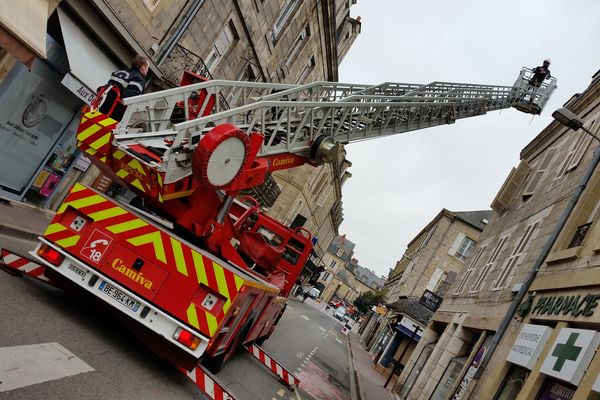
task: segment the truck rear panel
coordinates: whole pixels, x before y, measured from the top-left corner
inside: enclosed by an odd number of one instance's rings
[[[42,242],[57,247],[67,258],[58,266],[45,263],[55,271],[154,330],[141,315],[150,311],[156,315],[163,314],[166,318],[185,325],[203,340],[202,351],[210,346],[210,339],[220,333],[219,328],[226,319],[229,326],[227,331],[236,331],[245,320],[241,318],[252,301],[253,308],[267,307],[279,292],[278,288],[252,276],[179,238],[167,229],[137,214],[135,210],[120,204],[80,184],[76,184],[58,211],[45,233]],[[174,334],[166,331],[159,333],[167,338]],[[220,347],[226,344],[220,337]],[[194,355],[199,356],[198,351],[193,351]]]

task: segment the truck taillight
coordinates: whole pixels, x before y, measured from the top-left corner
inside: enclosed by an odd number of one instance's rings
[[[51,247],[47,245],[43,244],[37,251],[38,255],[53,265],[58,266],[61,264],[65,257],[59,252]]]
[[[201,339],[194,335],[190,332],[182,328],[177,328],[173,336],[176,340],[185,346],[193,350],[197,348],[201,341]]]

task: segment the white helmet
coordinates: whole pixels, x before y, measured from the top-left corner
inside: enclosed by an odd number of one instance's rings
[[[545,58],[544,63],[546,63],[550,64],[551,63],[550,59],[546,59]]]

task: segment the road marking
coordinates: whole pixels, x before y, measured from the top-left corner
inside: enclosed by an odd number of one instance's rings
[[[318,329],[322,331],[322,332],[326,332],[326,329],[320,326],[318,326]]]
[[[31,385],[58,379],[82,373],[94,371],[94,369],[58,343],[44,343],[32,345],[5,347],[0,348],[0,361],[2,378],[0,384],[0,392],[12,390]]]
[[[277,394],[281,397],[283,397],[285,393],[285,390],[283,389],[281,389],[277,391]]]
[[[336,337],[335,340],[341,344],[343,344],[343,343],[340,339]]]
[[[310,318],[306,317],[308,316],[302,315],[300,316],[306,320],[310,320]]]
[[[287,308],[291,310],[294,310],[294,308],[288,305]]]

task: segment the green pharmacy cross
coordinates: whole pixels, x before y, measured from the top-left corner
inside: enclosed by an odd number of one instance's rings
[[[557,360],[553,367],[553,370],[558,372],[562,370],[564,363],[568,360],[575,361],[581,352],[582,348],[574,345],[580,333],[571,333],[567,341],[563,344],[561,343],[557,345],[552,354],[552,356],[557,357]]]

